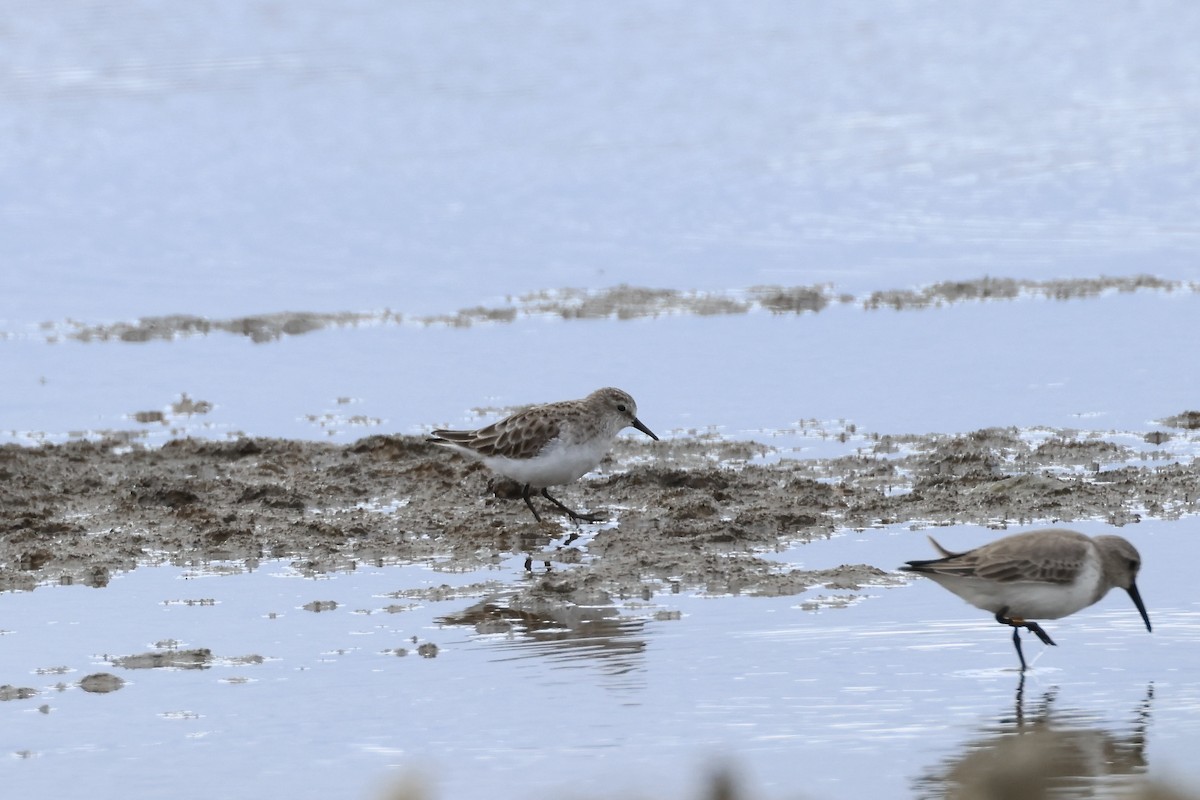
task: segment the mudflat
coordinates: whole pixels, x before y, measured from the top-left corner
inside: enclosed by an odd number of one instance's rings
[[[598,470],[556,494],[570,506],[608,512],[609,522],[579,526],[550,514],[537,524],[515,490],[477,464],[412,436],[375,435],[344,445],[258,437],[224,441],[179,439],[151,449],[117,438],[30,447],[0,446],[0,590],[31,589],[46,583],[106,584],[114,573],[152,563],[254,562],[288,558],[300,569],[314,573],[352,569],[358,564],[443,559],[465,571],[521,552],[532,556],[537,579],[522,591],[573,602],[602,595],[631,596],[681,587],[715,593],[796,594],[818,585],[842,589],[904,581],[891,564],[851,564],[815,571],[784,568],[765,554],[842,530],[908,523],[914,528],[971,522],[1001,529],[1010,524],[1101,519],[1118,526],[1138,521],[1142,513],[1169,519],[1197,511],[1200,466],[1173,458],[1161,446],[1174,437],[1194,437],[1200,414],[1184,411],[1151,432],[1110,434],[1064,430],[1030,436],[1015,428],[991,428],[960,435],[884,435],[846,431],[850,454],[812,459],[774,452],[769,444],[679,434],[658,444],[623,438]]]

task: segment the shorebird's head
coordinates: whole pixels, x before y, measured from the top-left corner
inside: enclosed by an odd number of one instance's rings
[[[637,407],[635,402],[629,394],[619,389],[607,387],[595,391],[587,398],[588,402],[598,406],[601,413],[612,419],[616,427],[613,433],[630,426],[646,434],[656,441],[660,439],[637,418]]]
[[[1151,631],[1151,624],[1139,591],[1136,585],[1136,578],[1141,566],[1141,558],[1135,547],[1122,537],[1110,535],[1093,537],[1099,546],[1104,560],[1104,569],[1112,584],[1126,590],[1130,596],[1144,621],[1148,631]]]

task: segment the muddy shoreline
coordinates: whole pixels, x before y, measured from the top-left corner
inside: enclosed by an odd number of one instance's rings
[[[772,457],[768,444],[684,437],[653,443],[624,438],[597,471],[558,494],[570,506],[608,512],[608,522],[577,527],[549,514],[541,525],[481,466],[414,437],[378,435],[345,445],[281,439],[174,440],[154,449],[130,444],[126,437],[32,447],[0,446],[0,590],[29,590],[48,582],[104,586],[113,574],[145,564],[232,562],[250,568],[265,559],[286,559],[311,574],[354,569],[356,565],[440,559],[447,568],[466,570],[495,563],[513,554],[533,553],[540,569],[523,591],[566,601],[608,596],[635,597],[665,590],[791,595],[819,585],[846,590],[901,581],[892,564],[853,564],[826,571],[785,570],[763,554],[847,529],[902,524],[915,528],[972,522],[1000,529],[1012,524],[1099,519],[1120,527],[1148,516],[1170,519],[1199,511],[1200,470],[1193,457],[1175,458],[1163,449],[1164,441],[1196,439],[1197,412],[1182,412],[1157,430],[1122,436],[1065,430],[1027,435],[1014,428],[993,428],[955,436],[855,434],[850,456],[815,459]],[[573,566],[541,572],[541,558]],[[572,531],[580,540],[562,546]]]

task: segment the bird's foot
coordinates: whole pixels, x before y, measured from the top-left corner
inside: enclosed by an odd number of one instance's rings
[[[564,504],[549,494],[546,489],[542,489],[541,494],[545,498],[574,521],[581,522],[599,522],[607,519],[607,515],[599,512],[583,513],[575,511]]]
[[[1008,608],[1004,607],[995,614],[995,618],[999,623],[1013,627],[1013,642],[1021,663],[1021,672],[1024,673],[1028,668],[1022,652],[1019,634],[1019,629],[1023,627],[1033,633],[1046,645],[1057,646],[1050,637],[1036,622],[1025,620],[1024,618],[1007,616]]]
[[[1030,622],[1026,621],[1023,625],[1026,629],[1038,636],[1038,637],[1045,645],[1056,646],[1056,644],[1044,630],[1035,622]]]
[[[568,516],[575,521],[593,523],[604,521],[608,519],[608,515],[601,512],[579,513],[581,512],[568,511]]]
[[[1056,644],[1046,632],[1040,626],[1037,622],[1027,620],[1017,617],[1005,617],[1001,614],[996,615],[997,620],[1003,624],[1011,625],[1014,629],[1019,628],[1025,628],[1038,637],[1045,645],[1056,646]]]

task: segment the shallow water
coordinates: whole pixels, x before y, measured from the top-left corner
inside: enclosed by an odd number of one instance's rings
[[[644,422],[667,439],[712,434],[776,446],[766,458],[830,456],[862,448],[870,435],[948,433],[1011,425],[1031,437],[1069,427],[1132,443],[1198,402],[1200,376],[1194,368],[1200,165],[1200,19],[1191,3],[1056,3],[1006,15],[981,2],[937,7],[886,1],[848,14],[840,4],[740,3],[607,3],[585,9],[518,4],[265,3],[210,0],[170,6],[12,4],[0,40],[0,154],[9,181],[0,206],[0,442],[31,444],[114,433],[154,447],[176,436],[269,436],[349,442],[363,436],[479,422],[517,404],[579,396],[603,384],[632,391]],[[40,693],[0,704],[0,781],[12,794],[104,797],[372,797],[413,774],[443,797],[694,796],[712,770],[727,763],[756,797],[939,797],[947,781],[1018,733],[1058,729],[1064,789],[1111,791],[1139,773],[1200,786],[1193,750],[1200,719],[1194,519],[1144,519],[1123,529],[1146,557],[1141,584],[1156,630],[1148,635],[1123,595],[1049,627],[1060,647],[1026,646],[1035,668],[1021,685],[1008,632],[931,583],[775,598],[657,593],[593,607],[509,608],[523,556],[464,574],[436,564],[382,564],[311,578],[287,563],[165,566],[181,554],[159,554],[100,589],[59,585],[0,595],[0,682]],[[462,327],[413,321],[566,286],[598,291],[622,283],[737,296],[754,285],[816,286],[858,299],[813,312],[565,320],[548,313]],[[860,308],[867,294],[991,276],[1038,279],[1141,275],[1178,282],[1179,288],[1053,300],[1032,296],[901,310]],[[135,343],[70,339],[73,330],[178,313],[220,321],[287,311],[362,314],[365,321],[264,341],[222,332]],[[919,533],[886,526],[783,549],[771,557],[812,568],[862,562],[888,568],[931,552]],[[122,669],[108,658],[195,647],[213,651],[204,669]],[[76,681],[101,670],[127,679],[113,694],[84,693]],[[946,544],[965,547],[1000,534],[967,527],[938,529]],[[1175,432],[1156,452],[1191,463],[1196,440]],[[494,581],[432,602],[413,591]],[[1113,529],[1087,520],[1071,524],[1094,535]]]
[[[469,2],[449,11],[434,3],[397,4],[368,0],[335,11],[320,3],[208,0],[150,14],[128,5],[101,3],[61,9],[23,0],[10,7],[13,24],[0,34],[0,154],[9,168],[4,267],[11,281],[0,298],[0,319],[20,322],[107,321],[178,312],[221,318],[283,310],[445,312],[526,290],[637,284],[726,291],[757,284],[803,285],[831,281],[853,292],[991,275],[1080,277],[1141,272],[1196,278],[1198,92],[1200,20],[1189,2],[1109,3],[1103,15],[1081,0],[1005,14],[982,2],[933,11],[921,4],[887,2],[848,14],[839,4],[718,3],[702,12],[679,0],[574,9]]]
[[[7,408],[2,436],[18,441],[62,440],[73,432],[134,429],[151,444],[178,435],[226,437],[240,433],[348,442],[374,432],[418,433],[439,425],[470,426],[495,417],[497,408],[584,395],[599,385],[620,385],[636,397],[641,418],[662,437],[712,431],[739,439],[755,438],[783,448],[814,445],[787,433],[810,419],[835,435],[849,424],[877,433],[963,432],[991,426],[1076,428],[1086,430],[1147,431],[1160,419],[1193,406],[1200,393],[1200,377],[1180,355],[1200,311],[1200,294],[1151,292],[1067,301],[1015,300],[896,312],[841,307],[803,316],[757,313],[715,317],[669,317],[634,321],[530,319],[458,329],[385,325],[320,331],[259,346],[225,333],[129,345],[121,342],[48,344],[35,338],[3,341],[15,378],[1,389]],[[213,406],[203,414],[174,413],[170,407],[184,396]],[[135,414],[156,411],[163,419],[141,424]]]
[[[252,571],[149,567],[118,577],[107,588],[51,587],[4,596],[9,675],[41,691],[37,698],[3,704],[6,785],[69,796],[82,771],[98,793],[246,796],[254,786],[297,797],[364,796],[413,774],[447,798],[561,796],[584,784],[613,795],[631,792],[683,796],[716,764],[729,765],[752,792],[763,796],[890,797],[937,794],[951,768],[1003,737],[1046,727],[1069,732],[1072,746],[1091,752],[1061,778],[1063,786],[1113,785],[1139,774],[1200,783],[1192,751],[1200,726],[1200,605],[1186,589],[1189,563],[1175,556],[1198,532],[1191,522],[1144,523],[1127,530],[1146,558],[1141,582],[1156,630],[1146,633],[1131,603],[1119,591],[1078,616],[1046,625],[1060,646],[1025,643],[1033,668],[1022,683],[1007,631],[928,581],[868,593],[845,607],[804,603],[840,593],[821,589],[796,598],[708,597],[684,593],[621,599],[599,607],[557,606],[504,618],[505,587],[528,580],[517,557],[474,573],[440,571],[436,564],[380,566],[308,579],[279,561],[260,564]],[[887,568],[929,551],[918,533],[881,528],[789,550],[784,558],[810,566],[860,558]],[[121,655],[208,647],[213,659],[202,669],[124,669],[109,663]],[[396,598],[397,590],[483,582],[494,586],[437,601]],[[111,671],[129,681],[113,694],[87,694],[74,685],[85,673]],[[952,546],[967,546],[995,536],[976,528],[943,528],[937,535]],[[432,658],[418,650],[436,644]]]

